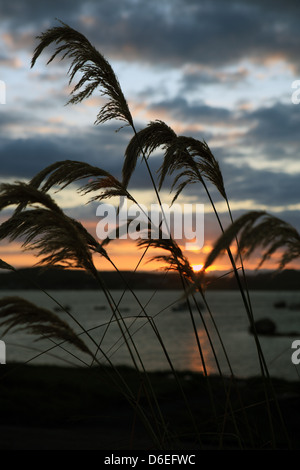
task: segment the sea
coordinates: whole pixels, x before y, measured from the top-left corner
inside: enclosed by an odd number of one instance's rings
[[[92,290],[61,290],[44,292],[32,290],[16,291],[2,291],[1,297],[19,296],[53,312],[66,322],[87,345],[101,364],[131,366],[135,363],[138,368],[150,371],[171,371],[172,367],[179,371],[195,371],[210,374],[234,375],[240,378],[247,378],[260,375],[260,363],[255,340],[249,329],[249,320],[239,290],[207,291],[206,297],[209,308],[205,307],[199,293],[197,297],[199,308],[190,310],[183,304],[182,293],[176,290],[137,290],[133,293],[119,290],[111,290],[109,300],[102,291]],[[299,381],[300,365],[294,364],[292,358],[294,341],[300,340],[300,291],[250,291],[250,298],[254,320],[269,318],[276,324],[277,336],[259,336],[259,342],[270,376],[292,381]],[[20,362],[35,365],[49,365],[79,367],[87,367],[95,363],[90,356],[79,351],[73,346],[58,340],[41,339],[23,329],[19,330],[13,329],[5,334],[3,325],[0,330],[0,338],[6,344],[6,363]],[[64,307],[66,311],[60,311],[59,305]]]

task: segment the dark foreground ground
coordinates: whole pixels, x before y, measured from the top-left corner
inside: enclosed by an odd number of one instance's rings
[[[209,382],[201,375],[188,372],[179,374],[178,381],[169,373],[152,373],[148,377],[140,376],[128,368],[121,368],[117,371],[128,385],[154,432],[149,431],[133,404],[129,404],[124,395],[113,382],[115,375],[110,369],[97,369],[27,366],[15,364],[0,365],[0,450],[131,450],[184,449],[203,450],[219,449],[300,450],[300,383],[292,383],[279,380],[272,380],[272,388],[265,388],[260,378],[245,380],[227,379],[223,381],[218,377],[211,377]],[[160,416],[155,403],[151,396],[150,387],[154,391],[161,411]]]

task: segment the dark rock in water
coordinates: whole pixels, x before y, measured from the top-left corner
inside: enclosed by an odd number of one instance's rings
[[[274,305],[275,308],[286,308],[287,305],[285,301],[282,300],[282,301],[275,302]]]
[[[67,305],[63,305],[65,306],[60,306],[62,307],[58,306],[54,307],[54,311],[59,312],[64,312],[62,311],[70,312],[71,310],[71,306]]]
[[[255,322],[255,329],[257,333],[257,334],[264,335],[272,335],[276,334],[276,325],[271,319],[265,318],[259,320]],[[251,325],[250,329],[250,333],[254,334],[253,333],[253,328]]]
[[[277,337],[300,337],[300,332],[295,331],[279,332],[277,330],[276,324],[271,320],[267,318],[265,318],[255,322],[255,328],[258,335],[270,336]],[[252,335],[253,333],[253,328],[251,327],[250,326],[249,330]]]

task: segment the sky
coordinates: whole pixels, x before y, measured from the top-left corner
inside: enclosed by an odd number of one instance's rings
[[[300,78],[300,34],[299,25],[300,3],[295,0],[209,0],[100,0],[63,0],[59,2],[30,0],[0,0],[0,83],[6,87],[0,90],[0,182],[27,181],[45,167],[58,160],[80,160],[102,168],[120,178],[126,146],[133,134],[128,127],[118,130],[121,124],[115,120],[103,125],[94,124],[98,112],[105,99],[99,92],[80,104],[66,106],[72,88],[68,83],[67,71],[69,64],[66,60],[47,64],[51,51],[45,50],[32,69],[30,64],[34,49],[38,43],[36,36],[48,28],[58,25],[57,18],[85,35],[112,65],[128,103],[137,129],[143,129],[151,120],[160,119],[173,128],[176,133],[206,141],[220,165],[234,218],[250,210],[266,210],[300,229],[299,177],[300,173],[300,108],[293,83]],[[204,246],[187,254],[193,264],[201,264],[220,232],[208,200],[201,185],[192,185],[176,201],[182,204],[204,204]],[[98,203],[89,204],[77,195],[74,186],[53,195],[67,214],[80,220],[96,238],[97,214]],[[120,269],[134,269],[142,253],[131,240],[113,241],[109,247],[109,253]],[[149,176],[144,165],[140,161],[128,187],[138,201],[148,207],[156,202]],[[19,242],[8,243],[5,239],[0,245],[0,258],[17,267],[33,265],[37,260],[32,253],[22,253]],[[216,190],[211,186],[211,192],[225,226],[230,224],[225,205]],[[154,175],[162,161],[162,152],[157,152],[148,159]],[[161,199],[168,204],[171,200],[169,180],[162,188]],[[215,269],[226,270],[228,266],[226,258],[219,258]],[[143,262],[139,269],[155,269],[158,264]],[[111,269],[101,258],[95,262],[100,269]],[[247,267],[254,268],[259,260],[255,256],[248,261]],[[277,254],[265,267],[274,268]],[[3,221],[9,215],[4,211],[0,216]]]

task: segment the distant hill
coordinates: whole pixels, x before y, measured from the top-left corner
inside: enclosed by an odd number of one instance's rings
[[[16,272],[8,271],[0,271],[0,290],[11,289],[32,289],[36,286],[46,289],[52,290],[87,289],[99,289],[99,285],[93,277],[85,272],[80,270],[68,270],[57,268],[27,268],[20,269]],[[126,285],[126,281],[133,289],[178,289],[180,286],[179,276],[174,273],[167,274],[163,273],[156,273],[142,272],[134,273],[130,271],[123,271],[121,275],[114,271],[104,271],[99,273],[107,288],[112,289],[123,289]]]
[[[300,290],[300,271],[296,270],[286,270],[279,272],[272,271],[262,272],[256,271],[248,272],[246,276],[247,280],[247,285],[250,290]],[[208,277],[210,289],[218,290],[229,289],[237,289],[237,284],[235,278],[232,276],[225,276],[219,279],[215,276]],[[242,280],[241,273],[240,275]]]
[[[83,271],[79,270],[66,270],[58,268],[27,268],[18,270],[17,273],[9,271],[0,271],[0,290],[12,290],[33,289],[36,287],[52,290],[87,289],[98,289],[99,285],[92,277]],[[126,284],[122,279],[123,277],[131,288],[136,289],[181,289],[181,282],[177,273],[173,272],[168,273],[160,272],[141,272],[123,271],[121,277],[119,273],[112,271],[107,271],[99,273],[108,289],[123,289]],[[247,273],[247,283],[250,290],[300,290],[300,271],[294,270],[286,270],[276,274],[273,272],[251,272]],[[209,290],[237,289],[237,284],[235,278],[231,275],[221,277],[218,275],[209,274],[206,279]]]

